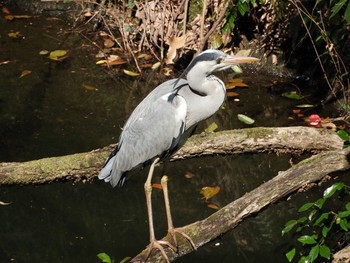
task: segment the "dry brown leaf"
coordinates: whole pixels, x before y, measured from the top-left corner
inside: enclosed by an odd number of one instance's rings
[[[208,206],[206,207],[213,209],[218,210],[219,208],[216,204],[210,203],[206,205]]]
[[[227,92],[227,96],[230,97],[235,97],[239,96],[239,94],[235,92],[231,91],[229,92]]]
[[[249,86],[245,83],[244,83],[242,79],[231,79],[233,80],[229,80],[225,85],[226,89],[232,89],[238,86],[242,87],[246,87]]]
[[[218,186],[214,186],[216,187],[203,187],[200,192],[200,194],[204,197],[206,201],[210,199],[216,195],[220,192],[220,187]]]
[[[95,87],[91,85],[83,83],[82,86],[85,90],[90,91],[96,91],[99,90]]]
[[[177,49],[181,48],[185,45],[186,39],[186,34],[179,37],[173,36],[168,39],[167,42],[167,43],[169,46],[168,52],[166,58],[166,64],[172,64],[175,62],[173,61],[175,58],[177,53]]]
[[[195,175],[193,172],[187,171],[184,176],[186,177],[184,178],[190,179],[194,177]]]
[[[114,46],[115,44],[115,43],[112,39],[108,38],[105,38],[103,43],[106,48],[110,48]]]
[[[30,70],[23,70],[19,78],[21,78],[27,75],[31,74],[32,71]]]
[[[162,188],[161,184],[157,183],[153,183],[152,186],[152,188],[158,189],[162,189]]]

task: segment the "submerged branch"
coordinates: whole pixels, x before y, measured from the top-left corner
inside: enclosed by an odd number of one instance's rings
[[[327,150],[342,150],[343,141],[335,133],[329,130],[304,127],[288,127],[284,128],[254,128],[225,131],[202,135],[202,134],[192,136],[187,142],[171,159],[172,161],[176,160],[209,155],[215,155],[268,152],[283,153],[294,153],[298,154],[306,152],[316,153]],[[0,163],[0,185],[5,184],[34,184],[45,183],[60,180],[89,180],[95,178],[103,163],[106,158],[115,146],[114,144],[107,147],[89,152],[57,157],[46,158],[37,160],[20,163]]]
[[[267,206],[287,197],[299,190],[304,190],[310,187],[316,183],[324,180],[334,172],[348,170],[350,166],[348,159],[350,149],[339,151],[330,151],[321,153],[304,160],[285,171],[279,172],[277,176],[219,210],[204,220],[198,221],[189,225],[182,227],[181,230],[190,236],[197,248],[202,246],[230,230],[236,227],[246,218],[259,212]],[[193,251],[192,247],[188,241],[177,235],[178,243],[178,254],[168,248],[164,248],[171,262],[176,259]],[[156,249],[149,257],[149,262],[163,262],[164,260],[161,253]],[[137,261],[145,257],[147,250],[143,250],[133,261]],[[162,239],[172,242],[171,238],[167,236]]]

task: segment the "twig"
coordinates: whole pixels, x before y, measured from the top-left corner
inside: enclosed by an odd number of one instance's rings
[[[201,41],[200,44],[199,48],[198,53],[202,51],[204,47],[206,42],[207,42],[209,38],[215,31],[224,18],[225,16],[225,14],[229,5],[230,1],[227,1],[225,4],[225,5],[221,11],[221,12],[218,18],[213,25],[209,31]]]

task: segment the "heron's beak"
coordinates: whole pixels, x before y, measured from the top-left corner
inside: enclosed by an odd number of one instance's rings
[[[254,57],[250,57],[236,56],[227,56],[222,62],[222,64],[229,65],[236,65],[246,63],[250,63],[254,62],[259,61],[259,59]]]

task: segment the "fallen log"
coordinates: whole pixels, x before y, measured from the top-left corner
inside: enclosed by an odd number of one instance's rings
[[[271,204],[283,199],[301,189],[304,191],[319,182],[325,180],[335,172],[347,170],[350,168],[350,164],[348,160],[350,149],[324,152],[304,160],[285,171],[281,172],[276,176],[267,182],[224,207],[205,219],[180,228],[185,233],[190,236],[197,248],[202,246],[230,230],[236,227],[245,219],[250,216],[254,215]],[[164,249],[171,262],[176,259],[193,251],[191,244],[185,239],[178,234],[178,254],[168,248]],[[164,262],[164,258],[158,250],[154,250],[146,262]],[[142,261],[147,253],[146,249],[132,260],[132,262]],[[167,236],[162,239],[172,243],[171,237]]]
[[[335,132],[329,130],[304,127],[284,127],[282,128],[252,128],[236,130],[231,130],[207,134],[201,134],[192,136],[187,142],[171,159],[172,161],[176,160],[203,156],[207,155],[226,154],[257,153],[261,152],[290,153],[300,154],[305,152],[316,153],[328,150],[338,150],[342,149],[343,142]],[[20,163],[15,162],[9,163],[0,163],[0,185],[19,184],[35,184],[46,183],[59,180],[90,180],[95,178],[103,163],[106,158],[115,145],[111,145],[94,151],[58,157],[45,158],[37,160]]]

